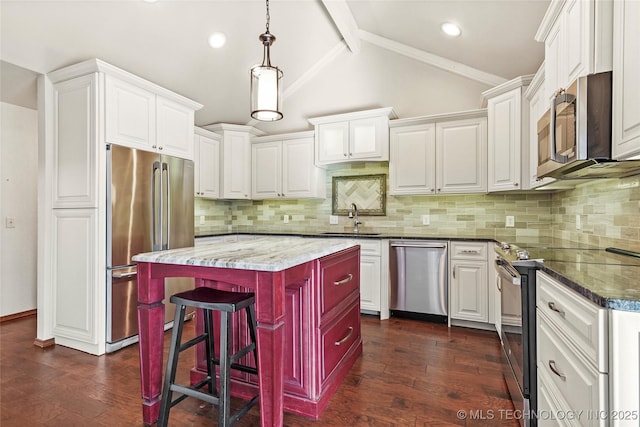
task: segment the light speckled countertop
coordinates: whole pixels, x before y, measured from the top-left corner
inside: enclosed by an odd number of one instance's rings
[[[200,246],[137,254],[131,259],[137,262],[145,262],[240,269],[260,271],[280,271],[358,245],[354,241],[342,239],[322,239],[312,238],[272,237],[262,237],[248,241],[242,241],[220,244],[205,244]]]

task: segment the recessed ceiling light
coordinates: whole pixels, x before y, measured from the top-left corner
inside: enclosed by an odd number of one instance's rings
[[[214,32],[209,36],[208,41],[209,45],[213,48],[218,48],[223,47],[226,41],[226,37],[224,33],[218,32]]]
[[[441,27],[442,31],[446,34],[450,36],[455,37],[460,36],[461,32],[460,28],[455,24],[450,22],[446,22],[441,25]]]

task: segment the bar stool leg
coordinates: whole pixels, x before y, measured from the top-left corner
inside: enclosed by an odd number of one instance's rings
[[[231,335],[230,331],[231,313],[226,312],[220,314],[220,393],[219,416],[219,427],[230,427],[230,414],[231,416],[230,405],[230,381],[231,347]]]
[[[209,393],[215,396],[218,396],[216,384],[216,366],[214,362],[215,352],[215,346],[212,314],[212,310],[203,309],[204,317],[204,330],[207,337],[205,341],[207,372],[209,377],[208,388]]]
[[[251,340],[254,345],[254,349],[253,349],[256,371],[258,368],[258,364],[257,345],[256,334],[257,324],[255,314],[255,306],[251,303],[246,309],[248,323],[250,335]]]
[[[172,404],[172,396],[171,385],[175,383],[176,370],[178,362],[179,348],[181,341],[185,312],[186,308],[184,305],[176,304],[175,314],[170,346],[168,356],[168,360],[162,392],[162,400],[157,427],[163,427],[167,426],[170,411]]]

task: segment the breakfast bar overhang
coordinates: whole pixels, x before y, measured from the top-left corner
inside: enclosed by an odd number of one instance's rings
[[[317,419],[362,351],[359,314],[360,249],[357,244],[346,240],[330,239],[264,237],[256,240],[213,244],[136,255],[133,259],[138,263],[138,320],[143,420],[145,424],[153,424],[158,418],[164,365],[163,361],[165,277],[194,277],[196,287],[205,286],[234,291],[255,292],[256,306],[259,375],[257,379],[249,375],[236,377],[232,382],[232,394],[243,398],[252,395],[259,387],[261,426],[282,426],[284,410]],[[191,374],[193,383],[204,371],[204,351],[197,350],[196,362]],[[197,329],[202,328],[201,316],[197,316]]]

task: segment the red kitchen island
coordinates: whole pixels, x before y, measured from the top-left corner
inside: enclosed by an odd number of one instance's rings
[[[194,247],[140,254],[132,258],[138,263],[138,318],[143,421],[146,425],[156,422],[158,417],[164,368],[163,354],[164,332],[164,279],[168,277],[193,277],[196,287],[205,286],[234,291],[255,292],[256,306],[259,373],[257,377],[240,372],[233,372],[231,395],[248,398],[260,390],[261,426],[283,426],[283,410],[317,419],[362,351],[359,297],[360,271],[360,249],[356,243],[335,239],[264,237],[253,240],[230,243],[215,243]],[[234,350],[249,338],[243,315],[233,320]],[[194,382],[205,373],[204,351],[198,348],[190,379]],[[196,329],[202,330],[202,316],[196,315]]]

